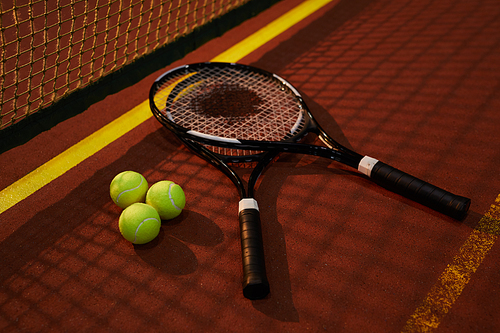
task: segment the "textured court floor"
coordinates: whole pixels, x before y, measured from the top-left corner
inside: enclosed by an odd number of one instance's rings
[[[497,241],[500,223],[500,8],[497,1],[380,0],[376,1],[333,1],[238,61],[278,73],[302,91],[313,113],[336,140],[361,153],[370,155],[448,190],[472,198],[470,213],[463,222],[454,220],[376,186],[365,177],[337,163],[317,158],[284,154],[265,173],[256,191],[261,213],[271,295],[262,301],[248,301],[241,293],[241,258],[237,220],[237,191],[222,173],[192,154],[151,117],[0,214],[0,329],[4,332],[24,331],[225,332],[432,332],[494,332],[500,330],[500,248]],[[147,99],[150,86],[162,70],[27,142],[0,155],[0,189],[5,189],[35,170],[61,154]],[[112,203],[108,192],[111,179],[124,169],[140,172],[152,183],[168,178],[183,186],[187,199],[186,210],[176,219],[163,223],[159,237],[148,245],[134,246],[123,239],[118,230],[119,208]],[[173,64],[166,64],[165,70],[181,64],[211,60],[302,2],[294,0],[279,3]]]

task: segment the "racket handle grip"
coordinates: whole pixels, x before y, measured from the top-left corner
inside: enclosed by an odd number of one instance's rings
[[[371,171],[366,174],[378,184],[394,192],[451,217],[460,220],[464,218],[468,211],[471,201],[470,199],[462,196],[456,195],[426,182],[399,170],[382,162],[369,158],[371,163]]]
[[[243,270],[243,293],[246,298],[253,300],[265,298],[270,292],[269,284],[266,275],[265,262],[262,235],[261,229],[260,214],[256,200],[247,198],[240,201],[239,221],[240,223],[241,243]]]

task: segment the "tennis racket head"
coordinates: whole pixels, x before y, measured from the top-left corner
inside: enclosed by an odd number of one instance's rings
[[[153,113],[160,122],[176,134],[205,144],[213,152],[230,159],[235,163],[257,161],[260,157],[261,151],[228,148],[231,144],[241,140],[266,141],[285,141],[294,142],[298,141],[314,128],[312,118],[299,92],[288,82],[275,74],[246,65],[230,63],[198,63],[177,67],[163,74],[154,83],[150,92],[150,104]]]

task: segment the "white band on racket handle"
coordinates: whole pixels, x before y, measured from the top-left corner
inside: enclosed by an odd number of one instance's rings
[[[358,171],[368,176],[369,178],[371,175],[371,171],[372,169],[378,161],[378,160],[368,156],[364,156],[361,160],[358,166]]]
[[[240,212],[246,209],[254,209],[258,211],[259,211],[258,205],[256,200],[252,198],[245,198],[239,201],[239,212]]]

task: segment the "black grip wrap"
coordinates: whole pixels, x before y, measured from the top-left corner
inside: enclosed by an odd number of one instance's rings
[[[468,198],[456,195],[442,189],[419,179],[379,161],[372,168],[370,177],[378,184],[392,191],[424,205],[437,211],[459,220],[464,218],[469,208],[471,200]]]
[[[262,235],[261,231],[260,214],[257,209],[243,209],[239,214],[243,268],[243,293],[245,297],[252,300],[261,299],[267,296],[270,290],[266,274]]]

